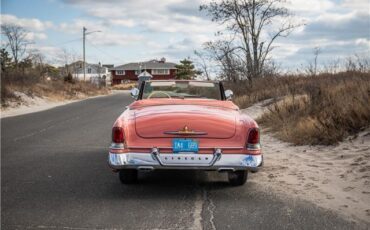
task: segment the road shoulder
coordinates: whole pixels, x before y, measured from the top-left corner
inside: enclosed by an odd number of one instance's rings
[[[294,197],[308,201],[320,207],[331,210],[352,221],[369,224],[370,212],[368,205],[370,202],[370,167],[369,163],[370,153],[370,130],[366,130],[355,137],[351,137],[335,146],[296,146],[279,140],[272,135],[274,134],[263,132],[267,130],[262,129],[261,141],[263,148],[265,163],[264,168],[257,176],[253,177],[252,181],[285,197]],[[266,108],[262,102],[257,104],[242,111],[255,119],[265,112]]]
[[[38,112],[54,108],[60,106],[66,105],[72,103],[81,101],[94,98],[107,96],[110,95],[120,93],[127,93],[130,91],[124,90],[110,90],[112,91],[108,94],[104,95],[100,95],[89,97],[85,97],[80,99],[70,100],[57,101],[44,97],[46,98],[36,97],[36,96],[31,98],[29,97],[24,99],[25,102],[19,105],[12,107],[4,109],[1,110],[0,117],[3,118],[16,116],[21,115]]]

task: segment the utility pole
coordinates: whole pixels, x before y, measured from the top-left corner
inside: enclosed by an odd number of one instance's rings
[[[86,31],[87,30],[84,26],[83,29],[83,68],[84,78],[84,82],[86,79],[86,75],[85,60],[85,47]]]
[[[86,73],[85,62],[86,64],[85,55],[85,45],[86,35],[97,32],[103,32],[99,30],[89,32],[85,32],[88,30],[84,27],[83,28],[83,67],[84,79],[85,82],[86,78]]]

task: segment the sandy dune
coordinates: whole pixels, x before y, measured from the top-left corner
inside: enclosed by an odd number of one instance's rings
[[[18,102],[10,103],[10,107],[1,110],[1,118],[2,118],[19,115],[36,112],[48,109],[69,103],[73,102],[78,100],[73,100],[59,101],[53,100],[46,98],[36,97],[38,96],[31,97],[23,93],[19,92],[14,92],[17,96],[21,98],[22,101],[20,105]]]
[[[282,195],[294,196],[314,203],[319,206],[333,210],[340,214],[354,221],[360,220],[370,224],[370,129],[361,133],[356,137],[349,138],[343,142],[336,146],[295,146],[277,139],[270,133],[264,133],[262,128],[262,134],[261,141],[263,148],[265,160],[264,168],[258,175],[251,177],[253,181],[262,185],[269,187],[278,193]],[[254,118],[256,118],[266,111],[266,105],[270,101],[264,101],[242,111]]]
[[[51,99],[46,97],[42,98],[37,96],[31,97],[21,92],[14,92],[17,96],[21,97],[21,103],[17,102],[10,103],[10,106],[7,108],[2,108],[1,110],[0,117],[2,118],[20,115],[41,111],[49,109],[66,104],[83,100],[91,98],[101,97],[106,95],[101,95],[86,97],[88,96],[81,95],[80,98],[72,100],[64,100],[60,101]],[[111,90],[110,94],[123,93],[130,93],[126,90]]]

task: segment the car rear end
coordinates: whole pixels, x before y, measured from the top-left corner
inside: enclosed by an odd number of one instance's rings
[[[128,109],[116,122],[112,131],[112,143],[109,154],[109,166],[120,173],[121,181],[125,183],[135,182],[138,171],[147,171],[165,169],[185,170],[189,169],[204,170],[210,170],[229,173],[230,182],[235,185],[240,185],[245,183],[248,171],[257,172],[263,161],[260,140],[260,134],[257,124],[247,116],[240,114],[236,108],[224,108],[226,106],[200,105],[198,100],[196,105],[183,103],[167,105],[146,106]]]

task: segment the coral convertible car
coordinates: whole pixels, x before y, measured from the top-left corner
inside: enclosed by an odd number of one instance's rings
[[[119,173],[119,178],[122,183],[134,183],[137,179],[138,171],[147,171],[164,169],[185,170],[189,169],[204,170],[210,170],[228,173],[229,182],[233,185],[242,185],[246,182],[249,171],[256,172],[263,163],[263,158],[260,143],[259,129],[257,123],[247,115],[240,112],[238,107],[230,101],[232,94],[231,90],[225,91],[221,82],[205,81],[183,81],[168,80],[164,81],[146,81],[142,82],[140,89],[133,89],[130,94],[136,99],[118,118],[114,124],[112,132],[112,142],[109,153],[109,165],[114,171]]]

